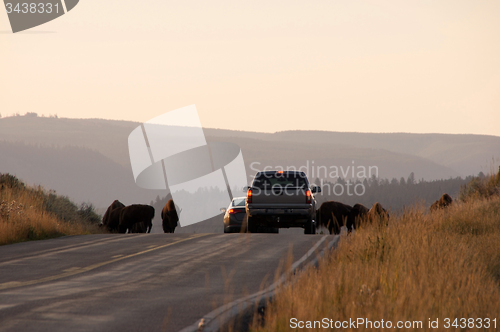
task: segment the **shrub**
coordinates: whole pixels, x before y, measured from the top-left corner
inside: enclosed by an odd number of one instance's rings
[[[487,198],[500,195],[500,166],[498,172],[499,173],[486,176],[482,176],[474,177],[470,182],[465,185],[461,187],[459,198],[462,201],[467,201],[471,199]]]
[[[65,235],[85,234],[102,232],[97,225],[102,218],[94,211],[94,206],[85,203],[78,207],[65,196],[59,196],[53,191],[46,192],[42,187],[29,187],[14,176],[7,174],[0,174],[0,244],[6,244],[23,241],[50,238]]]

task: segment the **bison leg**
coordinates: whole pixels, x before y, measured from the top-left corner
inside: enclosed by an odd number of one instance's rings
[[[346,221],[346,226],[348,234],[352,233],[352,232],[354,228],[354,223],[352,222],[351,217],[348,217]]]
[[[336,218],[332,212],[332,219],[330,219],[328,223],[328,227],[330,234],[334,234],[336,235],[340,234],[340,226]]]
[[[329,220],[328,224],[328,228],[330,235],[334,234],[336,235],[340,233],[339,226],[338,228],[338,223],[334,220]]]

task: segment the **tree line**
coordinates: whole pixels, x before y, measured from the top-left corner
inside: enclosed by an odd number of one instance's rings
[[[376,202],[380,203],[385,207],[395,211],[416,204],[423,204],[428,207],[435,201],[440,198],[442,194],[447,193],[454,198],[458,198],[461,188],[471,181],[474,177],[470,176],[464,178],[460,177],[430,181],[420,180],[416,180],[413,171],[407,178],[401,177],[399,180],[395,178],[391,179],[381,179],[374,176],[368,179],[347,180],[340,178],[335,182],[330,182],[318,179],[313,182],[323,188],[321,193],[315,195],[319,204],[326,201],[338,201],[349,205],[353,205],[359,203],[369,207]]]
[[[338,201],[352,206],[357,203],[370,207],[376,202],[380,203],[386,208],[396,211],[417,204],[421,204],[428,206],[440,198],[442,194],[447,193],[454,199],[458,198],[461,191],[474,177],[470,176],[464,178],[460,177],[430,181],[420,180],[416,180],[413,171],[407,178],[401,177],[399,180],[395,178],[391,179],[372,177],[367,179],[351,181],[340,178],[335,182],[324,181],[317,178],[314,183],[322,188],[322,192],[315,195],[318,202],[318,208],[324,201]],[[193,194],[186,194],[198,202],[198,204],[211,201],[212,194],[218,196],[219,192],[213,193],[210,191],[216,189],[205,189]],[[155,201],[150,202],[160,212],[166,202],[173,197],[170,194],[164,197],[157,196]],[[485,176],[479,173],[479,177]],[[245,196],[244,192],[239,196]]]

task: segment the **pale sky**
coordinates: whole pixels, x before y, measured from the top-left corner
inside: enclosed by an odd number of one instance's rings
[[[365,132],[464,133],[500,135],[500,0],[411,1],[347,0],[299,1],[238,1],[234,0],[190,1],[81,0],[74,9],[58,19],[24,32],[12,34],[6,12],[0,12],[0,112],[3,116],[28,112],[74,118],[101,118],[144,122],[171,110],[195,103],[203,127],[268,132],[297,129]]]

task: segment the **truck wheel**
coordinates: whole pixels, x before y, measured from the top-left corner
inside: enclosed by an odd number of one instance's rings
[[[314,223],[312,219],[309,219],[306,223],[304,231],[304,234],[316,234],[316,226],[315,221]]]
[[[258,229],[258,227],[256,227],[254,217],[248,216],[247,219],[247,233],[257,233]]]

